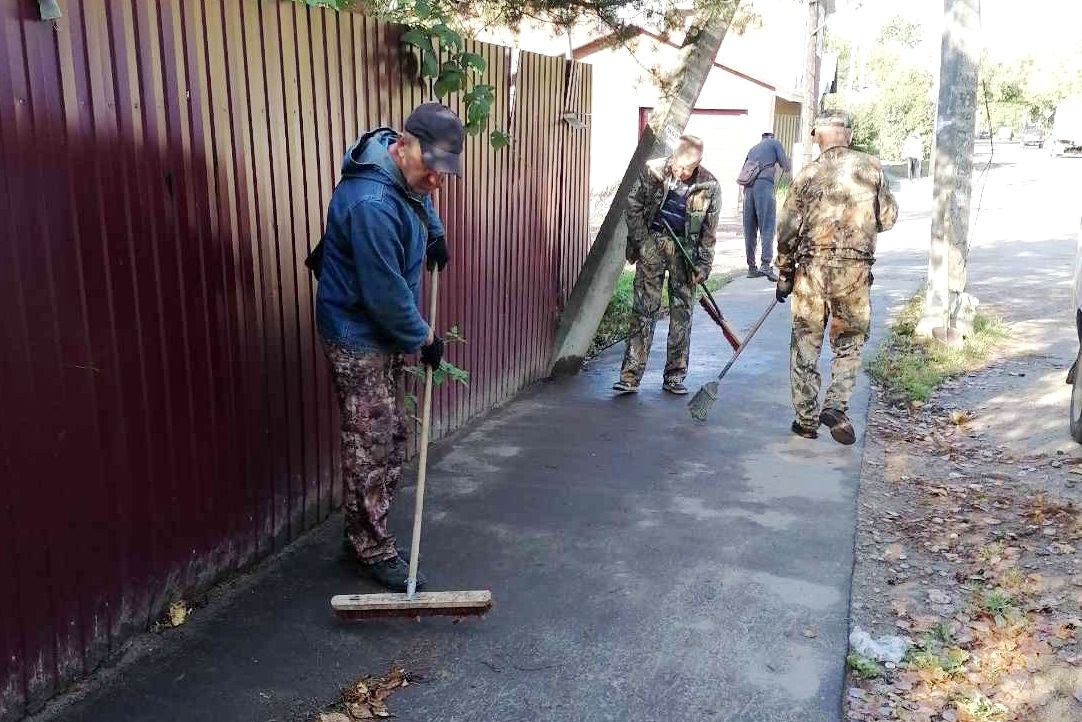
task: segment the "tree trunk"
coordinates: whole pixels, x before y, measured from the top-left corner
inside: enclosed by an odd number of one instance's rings
[[[934,191],[927,292],[924,313],[916,331],[921,336],[933,336],[956,346],[971,332],[976,300],[966,294],[966,266],[968,253],[977,90],[979,9],[979,0],[944,0],[945,18],[942,42],[936,133],[934,148]]]
[[[648,159],[669,154],[686,126],[741,0],[718,0],[709,11],[700,10],[693,19],[668,94],[661,99],[641,137],[564,310],[556,335],[551,374],[576,374],[582,365],[623,268],[627,233],[625,214],[630,190]]]

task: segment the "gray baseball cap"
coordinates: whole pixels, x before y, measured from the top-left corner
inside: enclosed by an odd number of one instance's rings
[[[449,108],[439,103],[432,102],[420,105],[410,114],[405,123],[404,129],[419,140],[425,165],[429,170],[460,176],[460,155],[463,149],[464,127],[459,117]]]
[[[852,129],[852,116],[846,111],[838,109],[826,109],[819,112],[815,117],[811,133],[814,137],[816,128],[836,127],[846,129]]]

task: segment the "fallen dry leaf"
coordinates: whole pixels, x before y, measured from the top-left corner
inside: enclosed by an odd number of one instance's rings
[[[183,600],[179,600],[169,605],[167,613],[167,624],[171,627],[177,627],[182,625],[186,622],[188,614],[188,608]]]
[[[396,664],[386,676],[377,678],[366,676],[355,681],[341,690],[339,702],[344,703],[346,712],[343,716],[345,722],[391,717],[385,702],[394,690],[407,686],[409,682],[407,673]]]
[[[345,714],[337,712],[333,712],[331,713],[322,713],[319,717],[319,722],[354,722]]]

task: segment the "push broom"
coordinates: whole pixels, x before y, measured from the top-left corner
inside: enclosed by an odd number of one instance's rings
[[[741,344],[737,347],[729,360],[715,379],[703,385],[690,401],[688,405],[690,415],[697,420],[704,421],[717,400],[719,383],[729,371],[755,334],[765,321],[778,302],[776,299],[772,299],[770,304],[756,321],[745,337]]]
[[[492,596],[489,590],[430,592],[416,592],[430,427],[433,379],[433,368],[426,366],[419,451],[417,483],[407,585],[406,593],[387,593],[340,595],[332,596],[331,605],[337,616],[347,619],[357,619],[378,617],[463,616],[482,615],[492,607]],[[434,323],[437,309],[438,271],[433,268],[431,275],[430,323]]]

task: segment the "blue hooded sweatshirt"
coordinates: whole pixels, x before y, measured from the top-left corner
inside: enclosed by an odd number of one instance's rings
[[[390,128],[380,128],[363,135],[345,154],[341,180],[335,189],[328,208],[316,303],[316,324],[322,339],[357,352],[413,352],[422,345],[429,327],[419,311],[421,275],[428,243],[445,232],[429,197],[413,193],[387,150],[399,136]]]

